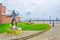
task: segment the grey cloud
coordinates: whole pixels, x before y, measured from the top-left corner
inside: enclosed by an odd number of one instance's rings
[[[49,19],[49,16],[52,16],[52,19],[56,17],[60,17],[59,14],[60,14],[60,0],[6,0],[6,1],[3,1],[7,7],[7,9],[15,9],[21,12],[21,14],[23,14],[24,16],[27,16],[27,14],[26,14],[29,11],[33,13],[31,15],[35,16],[33,18],[35,17],[36,14],[36,19],[38,17],[43,19],[43,18]],[[45,15],[45,16],[44,16]],[[46,16],[46,17],[45,17]]]

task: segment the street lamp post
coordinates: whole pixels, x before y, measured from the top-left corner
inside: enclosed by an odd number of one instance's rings
[[[30,17],[31,12],[28,12],[29,18],[30,21],[31,19],[31,15]]]
[[[51,15],[50,17],[50,25],[51,23]]]

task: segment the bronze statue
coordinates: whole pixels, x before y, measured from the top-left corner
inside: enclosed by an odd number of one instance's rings
[[[19,15],[15,13],[15,10],[13,10],[12,13],[11,17],[12,15],[12,22],[11,23],[13,27],[14,22],[15,20],[15,25],[17,26],[16,16],[17,16]]]
[[[13,26],[14,24],[14,20],[15,22],[16,27],[17,25],[16,16],[20,15],[18,14],[20,13],[15,13],[15,9],[14,11],[13,9],[11,15],[7,15],[7,17],[12,17],[11,25]]]

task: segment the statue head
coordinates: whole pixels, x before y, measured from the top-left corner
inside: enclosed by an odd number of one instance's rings
[[[13,10],[13,14],[15,14],[15,10]]]

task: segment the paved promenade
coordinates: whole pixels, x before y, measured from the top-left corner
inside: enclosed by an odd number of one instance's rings
[[[60,24],[55,24],[55,27],[53,27],[48,31],[40,35],[33,38],[27,39],[28,40],[60,40]]]
[[[6,33],[2,34],[0,34],[0,40],[9,40],[16,39],[24,37],[37,33],[41,32],[39,31],[24,31],[19,35],[7,35]]]

